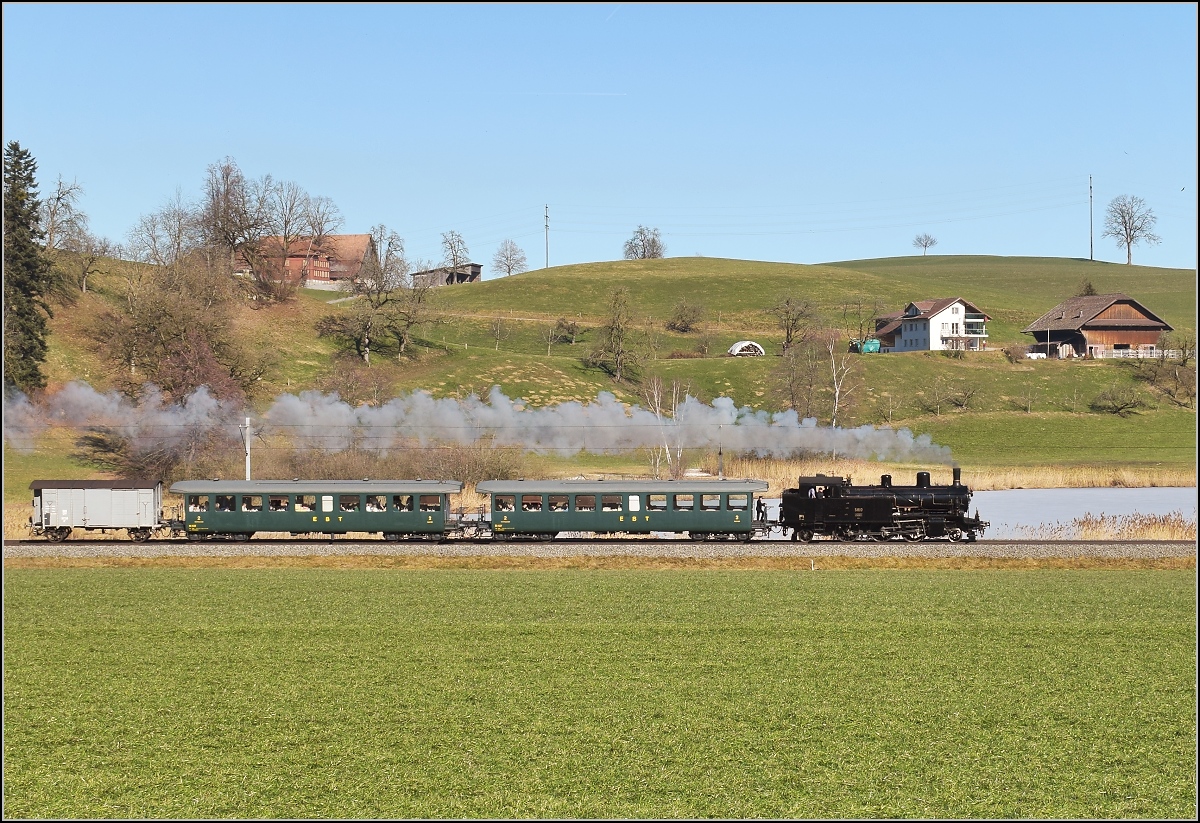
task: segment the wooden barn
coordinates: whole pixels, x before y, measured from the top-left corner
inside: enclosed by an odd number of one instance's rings
[[[1123,293],[1073,297],[1064,301],[1025,328],[1022,332],[1035,338],[1031,351],[1043,353],[1050,358],[1091,357],[1100,358],[1154,356],[1163,333],[1172,331],[1172,327],[1134,299]]]

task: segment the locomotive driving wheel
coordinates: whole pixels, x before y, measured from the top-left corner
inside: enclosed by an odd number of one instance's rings
[[[963,539],[963,533],[961,529],[951,528],[946,533],[948,541],[952,543],[956,543]]]

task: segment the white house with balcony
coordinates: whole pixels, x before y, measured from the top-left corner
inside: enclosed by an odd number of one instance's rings
[[[973,304],[959,297],[910,302],[903,311],[882,316],[876,320],[876,337],[880,340],[880,352],[931,351],[958,350],[977,351],[985,349],[987,340],[986,323],[991,318]]]

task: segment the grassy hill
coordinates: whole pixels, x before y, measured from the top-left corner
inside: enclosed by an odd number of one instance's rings
[[[238,307],[233,328],[243,344],[271,354],[272,363],[252,401],[261,412],[279,394],[313,388],[338,391],[348,402],[378,402],[419,388],[442,398],[486,393],[493,385],[535,407],[571,400],[585,402],[608,390],[627,403],[643,403],[639,384],[614,384],[602,371],[583,365],[613,288],[626,286],[647,356],[645,376],[680,381],[701,401],[730,396],[737,405],[772,411],[782,408],[775,379],[781,335],[767,309],[784,295],[811,301],[830,324],[845,326],[861,305],[895,312],[912,300],[960,296],[989,314],[990,351],[954,358],[931,352],[860,356],[861,385],[839,422],[845,425],[890,425],[930,434],[953,450],[956,461],[978,465],[1078,465],[1195,468],[1195,415],[1136,381],[1134,365],[1110,361],[1009,363],[998,349],[1030,339],[1019,330],[1088,281],[1101,293],[1121,291],[1137,299],[1177,329],[1196,329],[1196,272],[1050,258],[927,256],[803,265],[693,257],[561,266],[475,284],[437,289],[433,300],[441,321],[422,327],[416,350],[402,359],[393,352],[377,352],[368,371],[314,332],[322,315],[348,310],[336,293],[303,289],[293,302],[260,309]],[[47,365],[51,391],[77,378],[103,390],[111,384],[103,359],[84,333],[92,319],[119,291],[99,276],[95,289],[73,306],[56,310]],[[1139,388],[1150,407],[1128,417],[1093,413],[1087,406],[1098,393],[1115,386]],[[48,439],[33,457],[6,450],[6,498],[10,498],[10,465],[19,475],[62,457],[62,442]],[[688,334],[669,333],[663,326],[681,297],[705,306],[701,330]],[[585,330],[576,342],[547,345],[545,334],[559,317],[574,320]],[[936,411],[930,397],[933,385],[973,392],[965,409],[946,402]],[[729,359],[724,351],[740,339],[755,339],[773,356]]]

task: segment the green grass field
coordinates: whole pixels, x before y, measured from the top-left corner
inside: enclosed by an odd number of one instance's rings
[[[4,586],[4,806],[6,818],[452,817],[457,818],[633,817],[1191,818],[1196,812],[1196,576],[1190,571],[847,571],[835,572],[206,569],[8,569]]]

